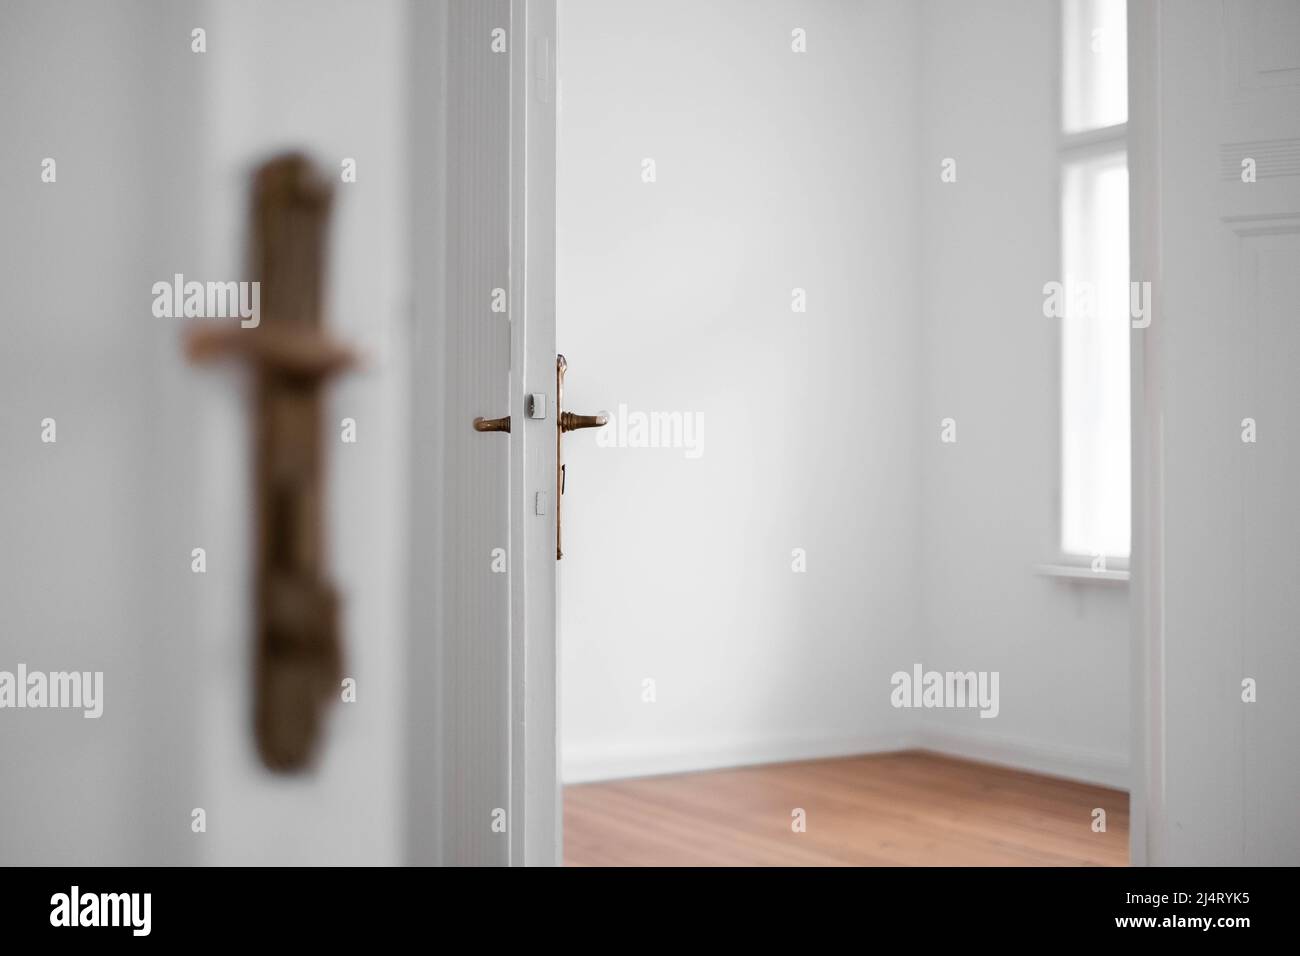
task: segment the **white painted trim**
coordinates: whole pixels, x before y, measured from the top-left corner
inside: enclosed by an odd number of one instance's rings
[[[563,756],[563,781],[570,784],[715,770],[738,767],[901,751],[916,748],[916,740],[909,735],[898,734],[875,737],[809,736],[787,737],[757,737],[678,740],[663,739],[638,742],[630,746],[612,744],[606,747],[565,748]]]
[[[510,432],[510,576],[511,598],[510,672],[510,865],[560,865],[562,861],[562,809],[559,774],[559,666],[557,620],[555,494],[557,404],[555,400],[556,327],[555,312],[556,254],[556,106],[550,79],[555,68],[556,0],[510,0],[510,313],[511,324],[510,413],[515,424]],[[525,407],[530,393],[547,393],[552,414],[543,419],[531,419]],[[535,505],[541,493],[549,504],[541,515]]]
[[[1126,584],[1130,579],[1130,572],[1125,569],[1109,569],[1095,572],[1090,565],[1050,564],[1040,564],[1035,567],[1036,573],[1044,576],[1083,582]]]
[[[983,733],[962,733],[925,731],[918,735],[918,748],[950,756],[1127,791],[1130,785],[1129,760],[1123,755],[1089,749],[1042,743],[1022,738]]]
[[[1162,358],[1165,320],[1159,291],[1153,297],[1150,327],[1133,330],[1131,341],[1132,490],[1130,712],[1131,793],[1130,806],[1130,863],[1135,866],[1163,863],[1164,791],[1164,641],[1163,517],[1164,511]],[[1130,266],[1133,279],[1151,282],[1153,289],[1162,290],[1161,257],[1161,43],[1162,1],[1128,4],[1130,231]]]
[[[565,785],[851,756],[919,750],[1122,790],[1129,789],[1129,762],[1123,755],[990,734],[922,731],[889,735],[852,737],[827,736],[728,738],[682,741],[660,740],[640,742],[630,747],[617,746],[565,749],[563,763]]]
[[[1063,161],[1125,150],[1128,137],[1127,122],[1114,125],[1075,133],[1061,133],[1058,148]]]

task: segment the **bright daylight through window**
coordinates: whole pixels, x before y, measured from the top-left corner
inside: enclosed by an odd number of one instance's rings
[[[1126,560],[1130,549],[1129,343],[1130,301],[1127,156],[1126,151],[1127,89],[1126,0],[1064,0],[1062,9],[1061,264],[1066,306],[1061,320],[1061,550],[1065,555]]]

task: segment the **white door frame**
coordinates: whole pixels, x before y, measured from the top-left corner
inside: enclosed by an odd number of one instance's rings
[[[1128,146],[1130,209],[1130,269],[1132,281],[1151,281],[1150,326],[1131,331],[1131,398],[1132,526],[1130,600],[1131,634],[1130,683],[1130,865],[1143,866],[1161,861],[1160,839],[1163,832],[1164,780],[1163,636],[1164,553],[1163,388],[1163,324],[1159,225],[1161,218],[1160,150],[1161,0],[1127,4],[1129,95]]]
[[[543,865],[560,862],[554,493],[556,444],[555,373],[555,0],[443,0],[412,7],[411,55],[413,301],[411,448],[411,545],[406,844],[411,863]],[[454,363],[483,358],[485,350],[509,351],[508,379],[498,384]],[[509,435],[474,434],[468,426],[474,415],[512,417]],[[504,486],[505,511],[480,538],[472,525]],[[487,572],[488,554],[507,545],[507,580]],[[499,285],[507,292],[506,315],[488,315],[487,304]],[[545,394],[545,418],[530,419],[529,393]],[[499,461],[508,474],[484,474],[480,490],[466,468],[496,467]],[[505,155],[489,173],[473,167],[473,158]],[[476,502],[457,497],[483,491]]]
[[[511,156],[510,239],[511,391],[514,421],[522,423],[510,433],[510,580],[511,604],[510,681],[510,865],[558,865],[562,860],[562,804],[560,796],[558,724],[559,691],[556,588],[556,431],[557,427],[555,286],[556,282],[556,0],[511,0]],[[545,394],[545,418],[529,418],[528,395]]]

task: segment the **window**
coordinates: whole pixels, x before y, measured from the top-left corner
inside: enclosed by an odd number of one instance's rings
[[[1127,120],[1127,48],[1125,0],[1063,0],[1062,96],[1062,131],[1068,135],[1097,129],[1121,127]]]
[[[1104,558],[1124,566],[1130,551],[1129,339],[1130,305],[1128,225],[1126,0],[1063,0],[1060,178],[1061,267],[1065,309],[1061,321],[1061,499],[1060,550],[1068,557]]]

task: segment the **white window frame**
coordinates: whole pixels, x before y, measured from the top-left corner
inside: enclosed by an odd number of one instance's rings
[[[1047,576],[1071,579],[1126,584],[1130,578],[1131,536],[1129,556],[1105,555],[1105,571],[1093,571],[1093,556],[1065,552],[1063,545],[1064,495],[1063,360],[1063,336],[1060,321],[1054,324],[1052,358],[1054,364],[1056,441],[1053,451],[1056,478],[1054,491],[1049,552],[1053,557],[1049,563],[1038,565],[1038,571]],[[1071,133],[1065,131],[1064,112],[1064,54],[1056,58],[1057,69],[1054,79],[1054,121],[1057,134],[1057,160],[1055,184],[1055,226],[1058,272],[1063,271],[1063,232],[1062,211],[1066,168],[1073,163],[1111,154],[1122,154],[1128,160],[1128,122]],[[1055,37],[1058,45],[1064,42],[1064,0],[1055,3],[1056,19]],[[1132,513],[1132,488],[1130,484],[1130,522]],[[1129,207],[1132,203],[1131,165]]]

